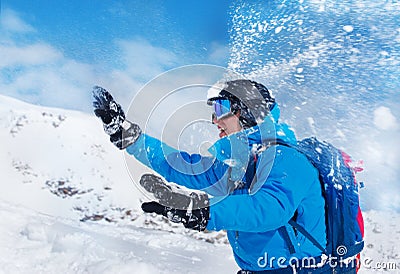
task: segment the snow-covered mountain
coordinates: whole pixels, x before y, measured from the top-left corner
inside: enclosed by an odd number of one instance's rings
[[[143,173],[150,171],[136,161],[129,162],[137,172],[130,179],[122,151],[117,150],[109,141],[96,117],[83,113],[72,111],[35,106],[0,95],[0,138],[1,142],[0,157],[1,173],[0,212],[0,273],[51,273],[55,272],[122,273],[184,273],[211,272],[217,269],[219,273],[235,271],[236,267],[224,234],[215,232],[206,234],[187,230],[178,225],[166,222],[161,217],[144,215],[139,205],[146,197],[135,184]]]
[[[123,152],[117,150],[108,140],[97,118],[88,114],[67,110],[35,106],[0,95],[0,164],[1,168],[0,217],[0,272],[9,273],[226,273],[236,273],[237,268],[223,232],[199,233],[187,230],[178,225],[169,223],[160,217],[144,215],[140,208],[140,203],[148,198],[135,183],[143,173],[150,171],[134,160],[129,163],[135,171],[131,178],[127,171]],[[361,272],[366,273],[380,272],[367,267],[382,263],[397,263],[397,272],[400,267],[399,261],[400,249],[396,244],[400,239],[400,231],[397,227],[400,218],[398,214],[387,212],[366,212],[366,246],[363,256],[371,259],[370,265],[365,265]]]

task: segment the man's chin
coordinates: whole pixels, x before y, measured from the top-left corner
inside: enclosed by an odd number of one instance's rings
[[[226,133],[225,131],[221,131],[219,134],[219,137],[222,138],[228,135]]]

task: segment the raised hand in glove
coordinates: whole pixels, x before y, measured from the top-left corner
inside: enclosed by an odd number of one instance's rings
[[[124,149],[136,141],[139,137],[141,133],[140,127],[136,124],[132,123],[125,119],[125,115],[120,105],[114,100],[112,96],[108,91],[101,87],[95,86],[93,89],[93,103],[94,111],[95,115],[101,119],[103,123],[103,127],[105,132],[110,136],[110,141],[120,149]]]
[[[154,202],[143,203],[142,206],[143,211],[149,213],[154,213],[165,216],[171,221],[177,223],[182,223],[187,228],[202,231],[206,229],[209,217],[209,200],[207,195],[195,193],[186,194],[177,187],[174,191],[171,186],[166,184],[161,178],[151,174],[144,174],[140,180],[140,184],[148,191],[154,194],[155,198],[161,202]]]

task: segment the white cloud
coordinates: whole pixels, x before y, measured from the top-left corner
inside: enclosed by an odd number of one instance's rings
[[[396,118],[392,113],[390,109],[386,107],[381,106],[374,110],[374,124],[378,129],[385,130],[397,129],[398,126]]]
[[[222,63],[226,63],[229,57],[229,50],[228,46],[215,42],[213,42],[208,50],[209,52],[208,58],[209,62],[216,64]]]
[[[119,46],[122,52],[122,58],[125,66],[125,70],[130,74],[136,77],[140,77],[149,80],[152,78],[165,71],[166,67],[169,68],[176,65],[179,61],[177,56],[171,52],[163,48],[154,46],[144,39],[138,38],[131,40],[120,40],[116,41],[117,46]]]
[[[1,28],[6,31],[17,32],[34,32],[35,30],[32,26],[28,24],[19,18],[18,14],[14,11],[9,9],[6,9],[1,11],[0,21],[1,25]]]
[[[30,45],[22,46],[18,46],[10,44],[6,45],[0,45],[0,69],[5,67],[22,66],[27,66],[42,65],[56,62],[63,58],[62,53],[57,50],[49,45],[41,43],[36,43]]]
[[[118,39],[113,42],[118,51],[117,57],[120,67],[109,67],[102,64],[81,62],[67,57],[60,49],[42,39],[36,38],[37,33],[19,33],[19,36],[9,35],[0,37],[0,93],[37,104],[82,110],[91,112],[91,88],[95,85],[100,85],[111,91],[114,96],[123,107],[127,108],[135,93],[141,89],[145,83],[170,69],[185,62],[181,57],[166,49],[155,45],[140,37],[128,40]],[[2,28],[22,32],[35,31],[15,12],[8,10],[6,16],[2,20],[6,23]],[[218,44],[213,44],[209,50],[210,60],[219,60],[227,57],[226,48]],[[29,40],[23,37],[29,35]]]
[[[146,41],[139,39],[132,41],[118,41],[117,45],[121,47],[121,57],[124,61],[123,69],[105,68],[96,64],[88,64],[68,58],[58,49],[49,44],[34,42],[30,44],[20,45],[17,41],[0,39],[0,93],[27,101],[36,104],[76,109],[91,112],[91,88],[95,85],[100,85],[110,90],[123,107],[127,108],[133,97],[134,93],[140,89],[145,82],[165,71],[165,67],[176,62],[176,57],[165,49],[154,47]]]

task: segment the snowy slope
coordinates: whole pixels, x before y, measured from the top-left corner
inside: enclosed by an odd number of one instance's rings
[[[228,245],[224,233],[200,233],[187,230],[178,225],[169,223],[157,216],[144,215],[140,208],[141,201],[148,199],[138,188],[126,170],[123,152],[117,150],[108,140],[97,118],[87,114],[71,111],[41,107],[24,103],[11,98],[0,95],[0,163],[1,167],[0,218],[0,272],[15,273],[50,272],[73,272],[106,273],[125,272],[132,273],[132,269],[137,269],[144,273],[196,273],[219,268],[220,273],[226,271],[233,272],[236,267]],[[135,165],[136,174],[131,175],[136,182],[142,174],[150,171],[133,160],[129,165]]]
[[[236,273],[237,269],[224,233],[200,233],[187,230],[178,225],[169,223],[160,217],[144,215],[140,209],[140,202],[148,199],[135,184],[142,174],[149,171],[137,162],[130,162],[136,172],[130,177],[125,167],[124,154],[110,144],[97,119],[91,115],[73,111],[35,106],[0,95],[0,164],[1,168],[0,215],[0,273],[112,273]],[[373,211],[366,213],[366,246],[363,256],[372,260],[369,266],[379,262],[399,262],[400,250],[396,244],[400,239],[400,230],[396,227],[400,220],[399,214]],[[363,268],[362,273],[387,273],[389,272]]]
[[[161,273],[234,273],[235,267],[228,245],[215,245],[178,234],[137,227],[132,225],[111,225],[96,223],[84,223],[75,220],[41,214],[22,207],[0,201],[0,223],[1,227],[0,242],[0,264],[4,273]]]
[[[19,203],[49,214],[74,218],[85,214],[100,213],[104,210],[109,210],[109,205],[139,209],[139,193],[130,179],[125,167],[122,153],[110,145],[96,118],[82,113],[34,106],[1,96],[0,101],[0,137],[2,145],[1,152],[2,180],[3,188],[0,198]],[[56,195],[48,195],[52,191],[61,195],[79,191],[69,198],[62,199]],[[141,174],[145,169],[138,165],[137,169]],[[71,210],[72,205],[81,209]]]

